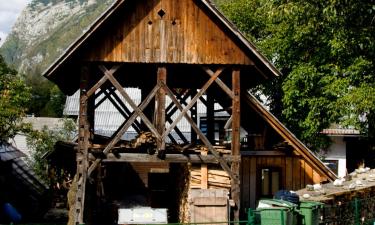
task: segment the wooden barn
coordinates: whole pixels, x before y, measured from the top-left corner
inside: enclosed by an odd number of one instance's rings
[[[137,206],[168,209],[168,222],[195,222],[237,220],[244,214],[246,208],[255,206],[260,197],[269,197],[279,189],[297,190],[308,184],[335,180],[335,175],[247,91],[256,85],[280,75],[276,68],[223,16],[209,0],[118,0],[44,72],[44,76],[56,83],[63,92],[70,95],[80,89],[79,136],[75,149],[77,153],[77,188],[74,208],[75,224],[108,224],[116,220],[117,209],[130,209]],[[109,100],[125,118],[111,137],[103,137],[95,134],[95,111],[105,100]],[[177,126],[183,117],[191,127],[191,136],[178,143],[172,136],[172,132],[182,135]],[[137,104],[126,91],[129,87],[141,89],[142,101]],[[204,121],[197,119],[197,102],[206,106],[206,117]],[[133,140],[122,140],[124,135],[130,127],[140,134]],[[217,119],[216,103],[230,116]]]

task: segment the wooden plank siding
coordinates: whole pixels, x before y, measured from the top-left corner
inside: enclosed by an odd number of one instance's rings
[[[260,186],[260,171],[264,168],[279,168],[281,173],[281,180],[280,178],[281,185],[280,189],[293,190],[298,190],[305,187],[308,184],[318,183],[325,179],[316,170],[312,169],[311,165],[304,160],[298,155],[294,155],[290,156],[242,156],[241,173],[241,202],[242,214],[246,208],[255,208],[258,200],[259,200]]]
[[[92,45],[88,50],[85,57],[87,61],[122,62],[145,63],[177,63],[200,64],[224,64],[253,65],[253,63],[249,58],[231,38],[192,0],[151,0],[141,0],[137,1],[129,1],[128,5],[123,9],[127,12],[117,15],[117,20],[111,21],[111,26],[102,30],[101,35]]]

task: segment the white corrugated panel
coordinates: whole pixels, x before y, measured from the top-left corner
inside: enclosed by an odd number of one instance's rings
[[[96,109],[95,114],[95,129],[96,133],[108,136],[112,135],[124,121],[125,119],[112,103],[107,99]],[[79,108],[79,92],[76,92],[75,94],[67,98],[66,103],[64,110],[64,115],[73,115],[78,116]],[[178,122],[177,127],[184,135],[189,141],[190,139],[191,126],[184,117]],[[138,106],[141,102],[141,90],[137,88],[126,88],[125,90],[127,93]],[[198,122],[199,126],[199,117],[206,117],[206,107],[202,102],[198,100],[197,104]],[[130,127],[124,138],[127,139],[132,139],[136,134],[135,130],[131,127]],[[116,93],[119,97],[125,104],[130,111],[133,111],[132,107],[124,100],[117,90]],[[173,122],[179,116],[180,112],[178,109],[171,117]],[[225,112],[214,113],[217,116],[229,116],[229,114]],[[172,102],[170,98],[166,96],[166,108]],[[173,137],[179,142],[181,140],[175,132],[172,132]],[[223,108],[217,103],[215,103],[215,110],[219,110]],[[96,104],[104,97],[104,93],[96,99]],[[191,99],[189,98],[185,101],[189,102]],[[170,125],[167,121],[167,128]],[[152,122],[152,117],[148,119]],[[188,112],[189,117],[191,112]],[[137,121],[140,121],[139,117]]]

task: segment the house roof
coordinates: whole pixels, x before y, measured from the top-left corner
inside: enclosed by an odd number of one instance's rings
[[[46,126],[49,129],[54,129],[63,127],[64,122],[62,118],[43,117],[37,117],[31,116],[33,117],[27,117],[23,118],[23,122],[26,123],[30,123],[32,126],[34,130],[42,131]]]
[[[43,195],[47,189],[46,185],[39,181],[34,172],[25,162],[22,158],[26,155],[22,153],[22,152],[15,147],[7,143],[0,143],[0,162],[6,162],[11,163],[12,170],[11,171],[12,175],[23,183],[36,195]]]
[[[304,158],[309,162],[311,162],[315,169],[322,174],[326,175],[329,180],[334,181],[337,177],[333,171],[327,166],[304,144],[289,130],[270,112],[251,94],[246,92],[240,95],[244,97],[243,98],[261,117],[267,121],[269,125],[273,127],[290,145],[294,147],[295,151],[296,151]]]
[[[226,28],[230,31],[231,35],[246,48],[245,50],[251,54],[253,59],[256,59],[257,63],[256,67],[259,72],[260,69],[262,74],[270,74],[274,76],[278,76],[281,74],[260,52],[251,41],[247,40],[243,34],[219,11],[211,1],[207,0],[196,0],[202,3],[208,10],[208,12]],[[42,74],[49,79],[55,79],[58,73],[57,71],[64,65],[71,60],[73,56],[91,36],[93,36],[95,33],[104,23],[107,20],[118,10],[120,10],[121,6],[126,2],[131,0],[117,0],[88,28],[86,32],[82,35],[66,49],[66,51]]]
[[[324,130],[320,133],[325,134],[331,136],[360,136],[360,131],[356,129],[342,128],[330,128],[326,129],[322,129]]]

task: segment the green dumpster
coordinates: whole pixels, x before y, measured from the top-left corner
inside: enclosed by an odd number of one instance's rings
[[[258,225],[262,224],[260,222],[260,211],[255,210],[251,209],[248,209],[247,212],[248,220],[246,221],[248,221],[246,225]]]
[[[296,225],[297,223],[297,216],[296,209],[297,205],[294,204],[286,201],[274,199],[270,200],[260,200],[257,210],[260,211],[261,225]]]
[[[306,201],[301,201],[300,204],[299,209],[301,225],[318,225],[319,223],[319,210],[323,208],[324,204],[320,202]]]

